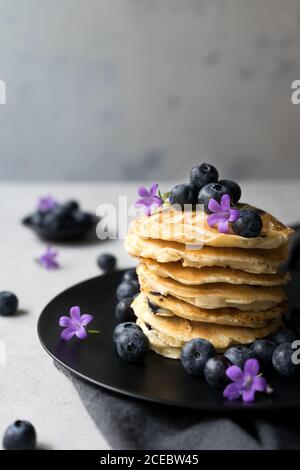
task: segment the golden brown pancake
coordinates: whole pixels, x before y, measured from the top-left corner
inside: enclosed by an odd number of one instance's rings
[[[183,244],[198,244],[202,241],[204,245],[218,248],[222,247],[231,248],[256,249],[274,249],[287,244],[293,230],[287,227],[270,214],[254,207],[260,214],[263,223],[263,227],[260,236],[252,238],[247,238],[239,236],[233,233],[227,234],[219,233],[216,227],[211,228],[207,222],[207,215],[202,210],[194,211],[178,211],[171,206],[166,209],[154,212],[151,216],[144,216],[140,217],[133,222],[133,231],[139,236],[143,238],[148,238],[179,242]],[[237,205],[239,209],[246,208],[251,208],[251,206],[241,203]]]

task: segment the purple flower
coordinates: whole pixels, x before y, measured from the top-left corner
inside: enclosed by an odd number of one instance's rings
[[[137,192],[140,197],[134,206],[139,207],[143,207],[144,211],[147,216],[151,215],[152,208],[157,208],[163,205],[163,199],[157,195],[156,195],[158,188],[158,184],[153,184],[148,191],[144,186],[139,187]]]
[[[71,339],[74,336],[82,340],[87,337],[87,333],[85,327],[92,321],[94,317],[92,315],[86,314],[81,315],[80,308],[79,306],[74,306],[70,308],[70,317],[66,316],[61,316],[59,320],[59,325],[65,329],[61,333],[61,338],[67,341]]]
[[[56,258],[58,254],[56,250],[49,246],[43,254],[39,257],[39,261],[42,266],[47,270],[56,269],[59,267],[59,263],[57,262]]]
[[[221,199],[220,203],[215,200],[216,199],[211,198],[208,204],[208,208],[213,214],[209,215],[207,221],[210,227],[217,225],[220,233],[229,233],[229,222],[234,222],[238,219],[240,215],[240,210],[236,209],[230,207],[230,194],[224,194]]]
[[[249,359],[245,362],[244,371],[239,367],[235,365],[229,367],[226,371],[226,375],[233,383],[227,385],[223,392],[223,396],[229,400],[235,400],[241,397],[245,403],[254,401],[256,392],[272,393],[272,389],[267,384],[265,378],[258,374],[259,372],[259,363],[257,359]]]
[[[48,196],[43,196],[39,198],[38,203],[38,210],[42,212],[47,212],[51,210],[57,205],[57,201],[50,195],[46,195]]]

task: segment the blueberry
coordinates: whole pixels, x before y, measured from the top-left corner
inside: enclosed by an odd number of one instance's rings
[[[149,349],[149,341],[143,332],[136,329],[130,328],[118,335],[116,339],[116,347],[119,357],[125,361],[132,362],[137,362],[142,361],[145,357]]]
[[[240,212],[239,218],[232,224],[232,228],[235,234],[244,237],[248,238],[257,237],[261,232],[263,224],[260,215],[255,211],[251,209],[245,209]]]
[[[34,450],[36,446],[36,433],[35,429],[31,423],[27,421],[18,420],[16,421],[6,429],[3,440],[3,448],[6,450]]]
[[[127,322],[134,321],[135,319],[135,315],[133,310],[131,307],[132,299],[130,296],[119,301],[116,307],[115,312],[116,319],[120,322]]]
[[[61,220],[60,219],[54,212],[50,212],[44,215],[43,226],[46,230],[48,230],[52,232],[58,230],[60,227]]]
[[[79,204],[78,202],[74,200],[70,200],[63,204],[64,211],[68,214],[72,214],[73,212],[78,210],[79,208]]]
[[[182,208],[184,208],[184,205],[192,205],[195,203],[196,197],[194,188],[189,184],[180,184],[173,187],[170,192],[169,200],[170,204],[174,205],[176,204],[180,206]]]
[[[220,179],[219,184],[222,184],[227,190],[227,191],[231,196],[231,200],[233,204],[235,204],[240,200],[241,196],[241,189],[239,185],[235,182],[231,180],[221,180]]]
[[[127,281],[138,280],[138,279],[135,267],[134,269],[133,267],[132,269],[126,270],[124,274],[123,275],[122,279],[123,281]]]
[[[184,368],[189,374],[197,376],[202,376],[204,372],[204,368],[206,363],[211,357],[216,355],[216,351],[212,344],[208,341],[204,339],[199,338],[195,338],[186,343],[183,348],[181,354],[181,361]]]
[[[218,178],[218,172],[216,168],[212,165],[205,163],[204,163],[199,166],[194,166],[191,171],[190,176],[190,180],[192,185],[199,191],[204,186],[208,184],[209,183],[217,182]]]
[[[18,299],[14,293],[7,291],[3,291],[1,292],[0,293],[0,316],[11,316],[15,314],[17,310],[18,306]]]
[[[251,349],[254,353],[256,357],[259,361],[262,367],[266,369],[270,369],[272,365],[272,358],[273,352],[276,347],[276,343],[268,339],[258,339],[251,345]]]
[[[131,281],[122,281],[119,285],[116,292],[117,298],[120,302],[120,300],[126,297],[134,297],[139,291],[138,285],[135,282]]]
[[[45,217],[48,214],[40,211],[36,211],[30,218],[30,225],[34,226],[39,227],[43,226]]]
[[[118,324],[115,328],[113,334],[113,340],[115,344],[120,334],[121,334],[125,331],[131,330],[129,331],[135,330],[142,331],[142,330],[136,323],[132,322],[125,322]]]
[[[210,358],[205,365],[204,369],[204,373],[207,383],[211,386],[217,388],[222,388],[229,383],[229,379],[226,375],[226,371],[230,364],[229,360],[223,356],[219,355]]]
[[[111,272],[115,269],[117,261],[115,256],[111,254],[107,253],[103,253],[98,257],[97,262],[98,266],[105,272]]]
[[[224,354],[225,357],[229,360],[231,364],[236,365],[241,368],[243,368],[245,363],[247,359],[254,358],[255,358],[255,353],[247,347],[242,345],[237,345],[239,346],[234,346],[228,349]]]
[[[75,211],[72,216],[76,222],[76,224],[81,226],[84,227],[90,228],[95,222],[95,216],[87,212],[83,212],[79,210],[80,211]]]
[[[282,330],[278,330],[271,338],[272,341],[278,345],[284,343],[289,343],[293,342],[296,338],[295,333],[294,335],[293,331],[286,329],[280,329]]]
[[[227,193],[227,189],[222,185],[218,183],[210,183],[206,185],[199,191],[197,202],[199,204],[204,204],[204,209],[206,213],[210,213],[208,206],[209,200],[212,198],[219,202],[220,202],[221,199],[223,195]]]
[[[283,343],[278,345],[275,349],[273,353],[272,360],[273,366],[279,375],[286,378],[290,378],[295,376],[298,369],[298,365],[293,363],[292,359],[293,353],[295,353],[297,349],[293,349],[291,343]]]

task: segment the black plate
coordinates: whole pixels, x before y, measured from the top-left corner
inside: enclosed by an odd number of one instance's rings
[[[144,364],[131,364],[121,361],[115,351],[112,339],[112,334],[115,323],[114,314],[115,302],[115,291],[123,272],[119,271],[112,274],[100,276],[81,283],[65,291],[53,299],[42,312],[38,324],[38,332],[41,343],[49,354],[56,360],[75,374],[88,381],[116,392],[137,398],[169,405],[198,409],[217,410],[231,410],[276,409],[300,406],[300,381],[292,382],[281,379],[276,374],[268,379],[274,390],[274,394],[268,396],[262,395],[252,404],[244,404],[240,402],[229,402],[223,399],[221,391],[211,388],[202,380],[194,378],[185,373],[179,361],[167,359],[150,352]],[[92,313],[95,317],[90,325],[91,329],[101,329],[100,335],[91,335],[84,341],[73,339],[67,343],[59,339],[61,330],[58,324],[58,319],[62,314],[68,315],[70,307],[74,305],[80,305],[82,313]],[[287,290],[294,306],[297,302],[300,278],[299,273],[288,286]]]

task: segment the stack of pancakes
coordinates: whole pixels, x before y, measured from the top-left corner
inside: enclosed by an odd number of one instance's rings
[[[158,211],[149,216],[143,216],[135,220],[131,226],[125,242],[128,252],[139,259],[137,270],[141,291],[132,304],[139,325],[150,340],[151,348],[158,353],[169,358],[179,358],[182,348],[187,341],[197,337],[210,341],[218,351],[223,351],[234,344],[249,344],[259,338],[265,337],[275,332],[282,325],[282,317],[286,308],[286,296],[282,287],[289,279],[289,274],[285,272],[278,272],[279,265],[287,258],[288,241],[292,231],[269,214],[258,209],[263,222],[263,227],[260,236],[253,238],[245,238],[232,233],[224,234],[207,224],[207,215],[203,212],[191,212],[187,218],[182,212],[170,208]],[[200,238],[203,245],[199,244]]]

